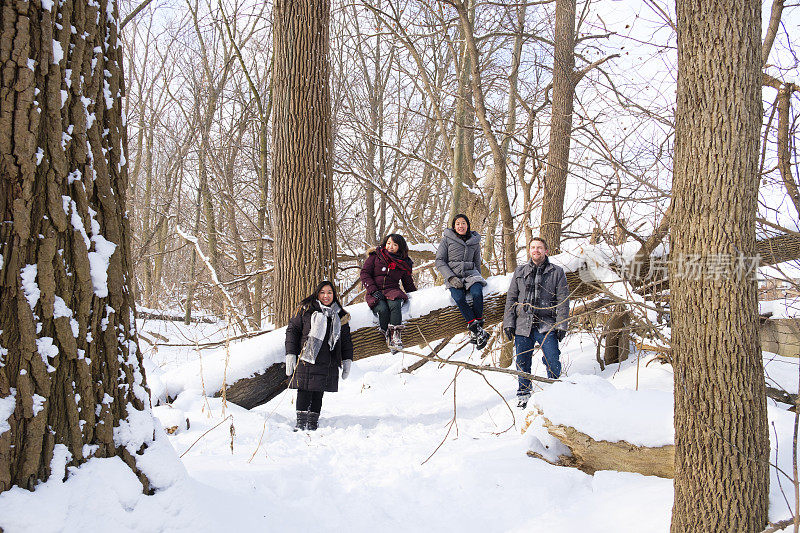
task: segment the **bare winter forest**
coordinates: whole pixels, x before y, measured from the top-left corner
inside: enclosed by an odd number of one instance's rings
[[[358,275],[367,253],[389,233],[406,237],[417,287],[430,290],[446,282],[434,265],[437,247],[456,214],[465,213],[481,238],[481,274],[490,281],[486,308],[487,348],[469,370],[489,373],[511,367],[514,352],[500,325],[510,273],[528,261],[528,244],[540,235],[568,276],[571,332],[589,338],[600,370],[645,352],[674,371],[674,484],[673,531],[768,530],[769,438],[767,400],[798,407],[797,392],[765,380],[761,350],[796,359],[800,345],[800,163],[797,152],[800,100],[800,9],[786,0],[726,2],[623,0],[117,0],[4,2],[0,14],[0,454],[0,493],[48,480],[61,446],[70,451],[66,465],[76,466],[93,457],[119,457],[136,473],[147,494],[159,489],[138,458],[158,440],[146,430],[117,431],[177,394],[153,398],[139,343],[177,347],[136,326],[136,319],[201,325],[224,320],[225,339],[209,339],[207,349],[267,335],[286,324],[300,302],[323,278],[334,281],[345,307],[361,304],[367,292]],[[430,301],[407,320],[406,343],[445,366],[438,354],[465,328],[454,303]],[[225,400],[250,408],[266,403],[286,387],[282,357],[243,372],[225,370],[218,388]],[[352,327],[356,360],[386,352],[384,341],[372,325]],[[795,443],[789,522],[800,529],[800,492]]]

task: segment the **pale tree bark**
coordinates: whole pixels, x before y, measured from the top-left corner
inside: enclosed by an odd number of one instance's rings
[[[126,132],[122,117],[123,75],[117,29],[118,11],[106,0],[90,3],[53,3],[50,11],[29,2],[5,2],[0,11],[0,25],[4,28],[0,46],[0,214],[7,223],[0,226],[0,403],[12,401],[14,410],[6,420],[0,420],[0,493],[15,485],[29,489],[52,475],[63,479],[66,470],[50,471],[54,454],[68,451],[68,466],[81,464],[91,457],[118,456],[138,474],[148,492],[150,484],[137,465],[137,457],[153,443],[155,433],[135,330],[126,208],[127,168],[125,161]],[[134,419],[149,426],[145,433],[128,439],[117,429]]]
[[[769,442],[763,369],[758,334],[757,286],[754,275],[732,269],[725,275],[715,275],[714,270],[688,272],[680,258],[698,254],[708,264],[721,256],[735,259],[755,255],[755,217],[757,212],[759,132],[762,118],[761,93],[760,1],[751,0],[722,4],[694,1],[677,1],[678,75],[672,216],[670,226],[670,270],[672,337],[675,374],[675,494],[671,531],[760,531],[767,523]]]
[[[310,292],[319,281],[326,279],[333,281],[336,270],[335,216],[333,198],[330,89],[329,84],[329,40],[330,0],[301,1],[275,0],[273,5],[274,53],[273,84],[275,105],[273,127],[273,184],[272,192],[275,226],[275,283],[275,315],[277,324],[285,324],[301,299]]]

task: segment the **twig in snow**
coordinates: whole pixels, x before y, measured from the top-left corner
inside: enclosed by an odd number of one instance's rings
[[[774,523],[769,523],[771,524],[760,533],[773,533],[781,530],[794,523],[797,517],[794,517]]]
[[[232,414],[226,417],[216,425],[209,429],[205,432],[192,443],[178,458],[181,458],[190,451],[192,447],[209,433],[221,425],[227,420],[233,418]]]

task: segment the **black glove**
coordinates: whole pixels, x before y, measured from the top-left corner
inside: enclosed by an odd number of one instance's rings
[[[386,299],[385,295],[379,290],[377,290],[371,293],[371,294],[376,300],[381,301],[385,301]]]
[[[463,289],[464,287],[464,282],[459,278],[454,276],[448,279],[449,282],[452,287],[458,289]]]
[[[507,327],[503,330],[505,334],[509,341],[513,341],[515,335],[514,328],[508,327]]]
[[[557,339],[560,343],[565,338],[567,331],[563,329],[558,329],[556,333]]]

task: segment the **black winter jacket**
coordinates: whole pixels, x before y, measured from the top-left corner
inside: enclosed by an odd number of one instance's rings
[[[349,324],[350,315],[342,309],[339,313],[341,321],[340,337],[332,351],[329,347],[328,342],[331,329],[331,320],[328,320],[328,326],[324,341],[313,364],[299,359],[295,372],[290,381],[288,388],[315,391],[334,392],[338,391],[339,368],[344,359],[353,359],[353,347]],[[311,326],[311,316],[316,311],[320,311],[318,304],[316,302],[303,309],[289,321],[286,332],[285,348],[287,354],[299,355],[307,339]]]

